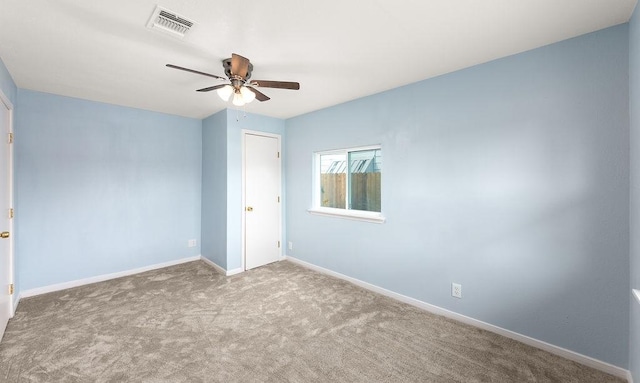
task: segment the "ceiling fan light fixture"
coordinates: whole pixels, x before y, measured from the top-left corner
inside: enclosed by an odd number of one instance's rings
[[[234,92],[234,88],[230,85],[226,85],[223,87],[218,89],[217,92],[220,98],[226,102],[228,102],[231,96]]]
[[[242,94],[239,92],[235,92],[234,95],[232,103],[237,106],[241,106],[245,105],[246,102],[245,101],[243,98]]]
[[[255,93],[245,86],[240,87],[240,92],[245,103],[249,103],[253,101],[256,97]]]

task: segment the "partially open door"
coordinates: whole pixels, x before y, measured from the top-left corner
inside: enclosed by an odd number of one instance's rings
[[[0,92],[0,340],[4,332],[9,319],[13,315],[12,298],[13,293],[12,274],[12,254],[11,221],[13,214],[11,203],[11,145],[13,141],[13,137],[11,134],[11,105],[3,94]]]

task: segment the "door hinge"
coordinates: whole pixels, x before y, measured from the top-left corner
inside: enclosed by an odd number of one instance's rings
[[[14,294],[14,284],[10,284],[9,287],[9,294],[12,295]]]
[[[11,208],[9,210],[9,217],[10,219],[14,218],[14,210],[15,209]]]
[[[14,137],[13,133],[8,133],[7,143],[12,144],[14,141]]]
[[[280,196],[277,197],[277,201],[279,204],[280,200]]]
[[[278,150],[277,154],[277,158],[280,158],[280,153]]]
[[[280,248],[280,241],[278,241],[277,244],[278,248]]]

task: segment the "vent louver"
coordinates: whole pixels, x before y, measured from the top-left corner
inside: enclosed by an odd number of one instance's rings
[[[189,31],[194,26],[194,22],[166,9],[157,6],[148,23],[147,22],[147,27],[168,33],[179,38],[184,38]]]

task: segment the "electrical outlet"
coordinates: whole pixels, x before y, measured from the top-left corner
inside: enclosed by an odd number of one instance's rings
[[[462,289],[461,284],[453,283],[451,285],[451,295],[454,297],[462,299]]]
[[[196,247],[197,243],[197,240],[195,239],[191,239],[189,240],[188,241],[188,247]]]
[[[293,248],[293,244],[290,240],[288,243],[288,250],[292,250]]]

